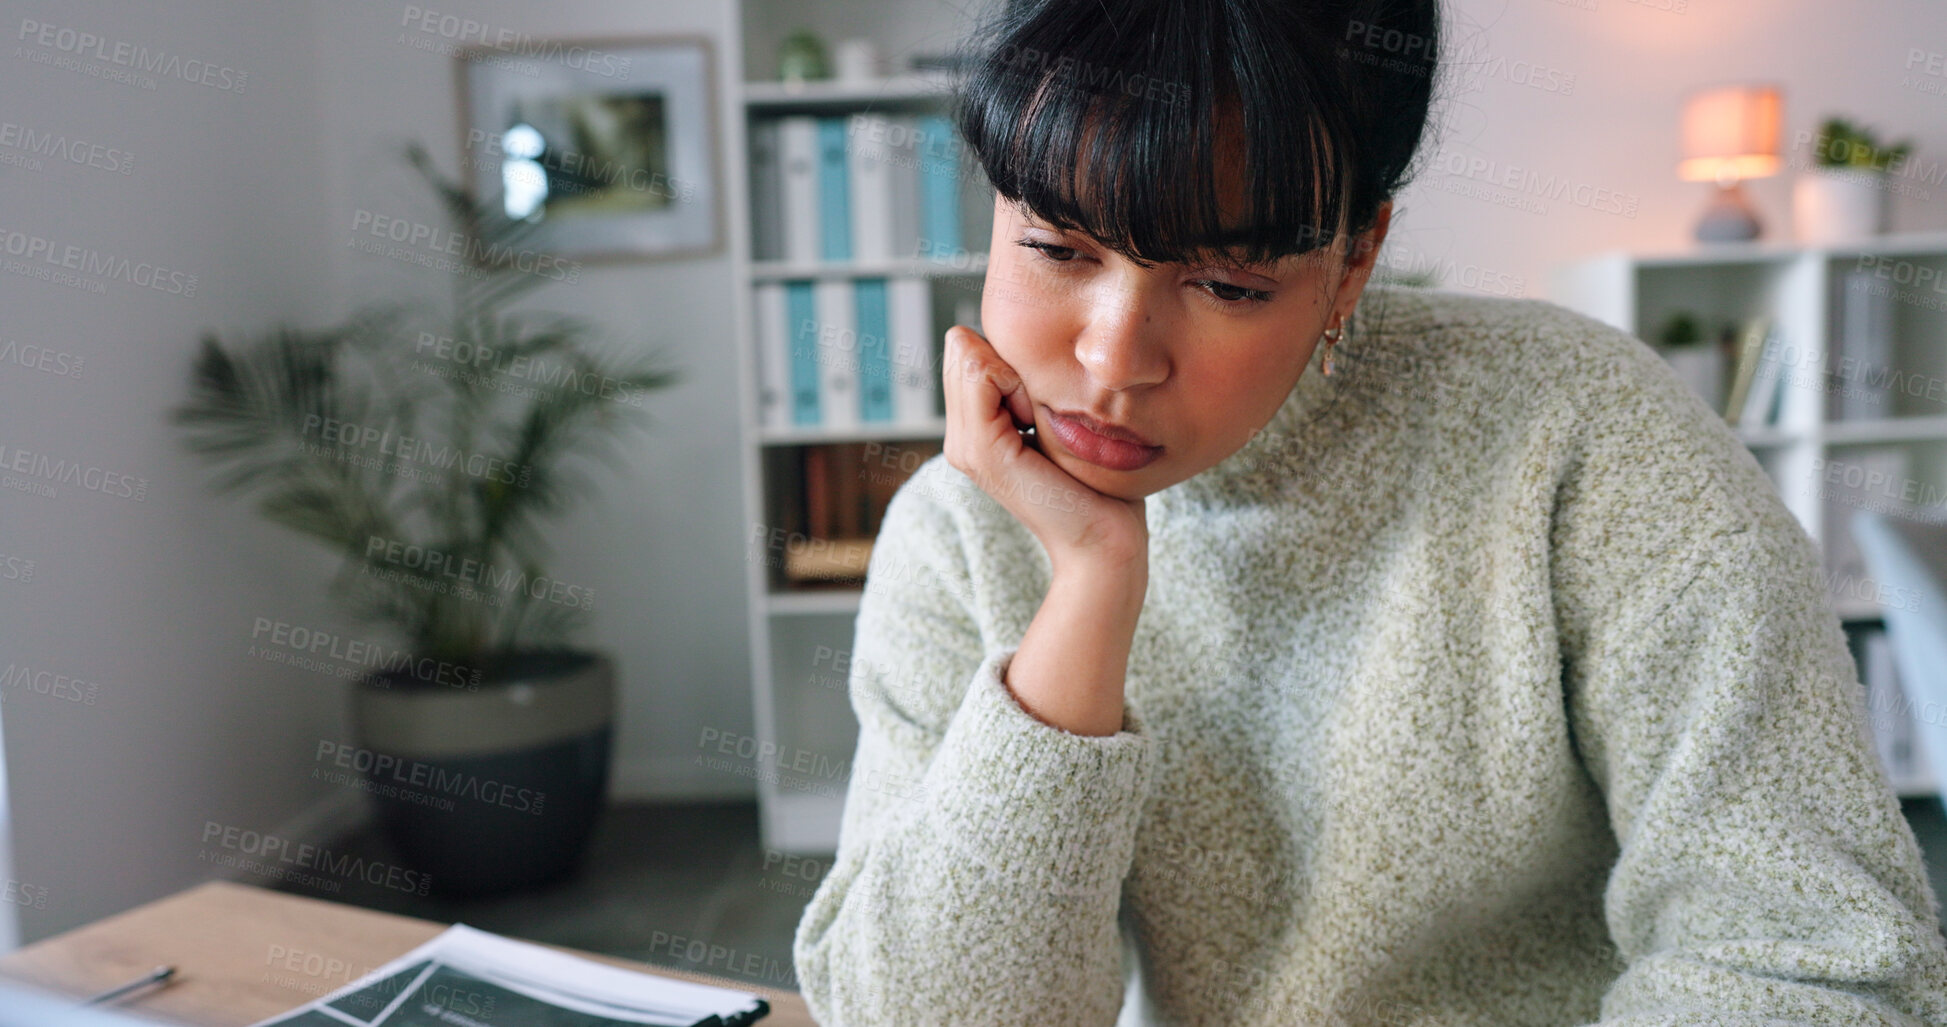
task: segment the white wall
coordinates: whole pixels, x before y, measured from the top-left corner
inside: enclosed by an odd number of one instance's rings
[[[458,167],[451,58],[412,46],[401,3],[260,4],[215,0],[163,10],[126,0],[17,5],[18,15],[248,71],[241,93],[167,79],[147,91],[11,55],[0,61],[1,120],[135,153],[131,172],[0,163],[0,230],[197,273],[193,298],[108,281],[99,294],[0,271],[0,340],[86,359],[79,378],[0,361],[0,444],[147,479],[141,503],[61,484],[53,498],[0,488],[0,665],[67,674],[98,685],[93,706],[1,686],[18,882],[46,892],[41,909],[16,906],[28,941],[214,874],[200,837],[206,821],[270,831],[342,808],[348,795],[308,780],[315,743],[342,730],[343,686],[247,655],[255,617],[328,627],[337,623],[316,593],[331,561],[203,487],[203,471],[181,451],[161,412],[180,399],[195,338],[207,327],[237,338],[285,317],[316,326],[363,301],[441,287],[407,266],[347,249],[360,208],[437,220],[437,213],[393,155],[406,138],[423,138],[449,173]],[[1789,132],[1809,128],[1828,110],[1852,113],[1919,142],[1923,173],[1947,153],[1947,100],[1906,83],[1908,49],[1947,50],[1936,0],[1882,0],[1845,7],[1802,1],[1690,0],[1681,14],[1626,0],[1595,0],[1595,9],[1544,0],[1467,0],[1457,5],[1452,49],[1483,63],[1483,87],[1449,109],[1438,147],[1637,197],[1633,219],[1551,200],[1542,216],[1444,190],[1439,161],[1403,197],[1393,260],[1543,296],[1549,265],[1600,250],[1682,245],[1706,189],[1674,178],[1680,95],[1699,82],[1766,77],[1785,83]],[[625,691],[616,785],[621,796],[748,794],[749,784],[684,765],[701,727],[746,731],[750,721],[729,255],[589,268],[579,284],[541,290],[533,305],[578,313],[675,355],[689,382],[654,399],[658,425],[559,532],[557,576],[598,590],[595,644],[618,655]],[[731,75],[728,0],[524,4],[454,0],[444,10],[517,32],[551,36],[701,32],[717,40],[717,73]],[[1895,208],[1898,228],[1947,227],[1947,184],[1919,180]],[[1751,187],[1774,233],[1787,230],[1786,177]],[[1511,83],[1535,64],[1575,78],[1567,94]],[[894,41],[933,43],[908,20],[892,19]],[[9,571],[33,560],[31,582]]]
[[[1895,193],[1891,219],[1895,231],[1947,228],[1947,78],[1907,70],[1910,50],[1947,51],[1947,16],[1935,0],[1878,0],[1844,5],[1788,0],[1449,0],[1448,54],[1471,67],[1475,89],[1450,92],[1424,171],[1401,195],[1390,260],[1405,268],[1438,266],[1446,286],[1547,297],[1550,267],[1608,249],[1665,250],[1689,246],[1692,227],[1709,199],[1710,185],[1677,179],[1682,95],[1697,84],[1772,80],[1783,85],[1786,146],[1833,112],[1866,121],[1894,139],[1912,137],[1918,146],[1902,193]],[[1771,240],[1790,239],[1790,171],[1746,185]],[[1567,181],[1587,206],[1565,199],[1543,200],[1540,214],[1504,204],[1520,192],[1494,183],[1538,179]],[[1624,206],[1634,197],[1634,217],[1597,209]],[[1493,199],[1460,194],[1462,188],[1477,188]],[[1790,151],[1802,163],[1810,152],[1802,146]],[[1623,200],[1597,199],[1598,188]]]
[[[11,261],[0,276],[0,360],[0,437],[8,478],[47,484],[30,463],[42,455],[113,475],[106,492],[54,483],[52,497],[0,487],[0,550],[32,577],[0,571],[0,668],[14,861],[0,914],[18,913],[24,941],[95,918],[210,876],[200,836],[207,821],[264,829],[297,814],[311,799],[301,750],[338,721],[341,697],[317,678],[246,656],[253,616],[270,615],[315,623],[321,606],[289,581],[311,573],[287,538],[262,528],[236,504],[213,500],[163,414],[185,395],[189,357],[201,331],[254,332],[277,318],[323,315],[325,205],[311,126],[316,122],[316,64],[307,7],[237,1],[174,6],[105,2],[11,4],[0,76],[0,133],[0,229]],[[118,42],[212,63],[214,86],[156,74],[152,90],[21,57],[15,47],[110,72]],[[108,275],[81,275],[101,292],[14,273],[17,267],[58,267],[11,251],[41,239],[63,256],[76,246],[114,264]],[[19,142],[24,128],[95,146],[99,169],[33,156]],[[20,38],[24,19],[103,36],[108,61],[76,52],[80,37]],[[45,371],[18,362],[27,346],[51,351]],[[123,493],[123,474],[146,482],[141,500]],[[170,290],[147,288],[154,265]]]

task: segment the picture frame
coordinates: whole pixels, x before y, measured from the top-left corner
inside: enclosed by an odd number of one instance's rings
[[[535,249],[585,262],[656,260],[710,255],[724,246],[717,154],[715,59],[710,38],[698,35],[537,40],[521,35],[509,46],[473,45],[456,53],[462,177],[474,196],[502,205],[509,215],[536,222],[528,240]]]

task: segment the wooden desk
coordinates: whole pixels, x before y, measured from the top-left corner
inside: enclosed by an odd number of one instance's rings
[[[118,1005],[140,1014],[209,1027],[241,1027],[293,1008],[348,983],[438,934],[446,925],[227,882],[207,883],[21,949],[0,960],[0,974],[41,988],[80,996],[99,993],[164,964],[179,968],[176,981]],[[794,993],[551,946],[610,965],[761,994],[772,1008],[758,1027],[816,1027],[801,997]]]

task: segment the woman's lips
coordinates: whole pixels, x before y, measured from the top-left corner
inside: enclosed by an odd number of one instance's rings
[[[1106,468],[1125,471],[1136,470],[1154,461],[1162,455],[1163,447],[1151,445],[1133,432],[1113,426],[1103,425],[1078,412],[1064,413],[1045,407],[1052,432],[1064,447],[1080,459]]]

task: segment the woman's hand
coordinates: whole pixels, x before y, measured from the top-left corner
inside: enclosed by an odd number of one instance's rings
[[[1079,735],[1108,736],[1122,729],[1127,663],[1146,592],[1148,541],[1144,499],[1125,500],[1096,492],[1061,469],[1039,450],[1039,437],[1023,431],[1034,426],[1034,408],[1020,376],[974,330],[957,324],[946,333],[943,378],[947,416],[944,452],[949,462],[1005,507],[1037,537],[1050,557],[1051,584],[1003,676],[1003,683],[1025,711],[1042,722]]]
[[[957,324],[945,334],[943,385],[947,420],[944,451],[947,461],[1013,514],[1043,545],[1057,574],[1068,568],[1096,570],[1146,569],[1148,538],[1144,499],[1127,500],[1097,492],[1060,468],[1040,450],[1033,405],[1021,378],[977,331]]]

